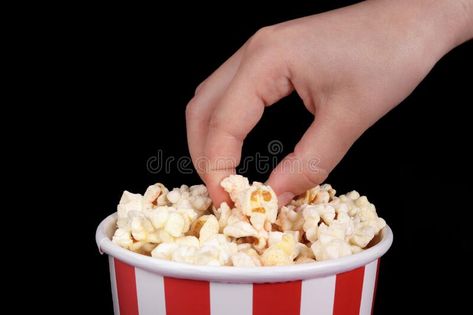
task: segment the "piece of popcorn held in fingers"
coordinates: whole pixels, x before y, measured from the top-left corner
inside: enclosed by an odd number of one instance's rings
[[[277,198],[274,192],[270,187],[258,182],[255,182],[250,186],[247,179],[239,175],[231,175],[221,182],[221,186],[228,192],[236,208],[240,209],[244,215],[248,217],[251,223],[257,230],[261,230],[265,228],[265,224],[267,221],[269,225],[276,222],[278,210]]]

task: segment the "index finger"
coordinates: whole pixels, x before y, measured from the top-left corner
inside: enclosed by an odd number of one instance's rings
[[[211,116],[204,152],[205,156],[208,158],[207,169],[204,176],[210,195],[216,205],[225,200],[225,194],[219,183],[226,177],[236,172],[236,168],[240,162],[243,141],[262,116],[265,107],[272,104],[292,91],[292,86],[282,72],[273,72],[278,68],[270,67],[270,71],[260,64],[249,63],[242,65],[227,89]]]

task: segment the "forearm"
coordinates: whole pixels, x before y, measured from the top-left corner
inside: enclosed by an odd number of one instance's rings
[[[371,21],[369,27],[374,28],[382,26],[378,32],[381,37],[378,42],[383,42],[383,37],[389,39],[385,43],[388,47],[390,42],[394,43],[391,49],[395,58],[410,55],[412,60],[417,60],[416,64],[411,66],[420,68],[421,72],[428,71],[440,59],[452,49],[473,37],[473,0],[368,0],[353,6],[352,10],[364,15],[365,20]],[[396,46],[400,43],[404,44],[400,47]]]

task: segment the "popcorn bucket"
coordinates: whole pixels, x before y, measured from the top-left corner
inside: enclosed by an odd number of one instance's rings
[[[108,254],[110,269],[114,313],[122,315],[149,315],[153,314],[182,315],[188,314],[197,315],[250,315],[280,315],[310,314],[325,315],[367,315],[372,313],[380,257],[390,248],[393,238],[391,229],[387,226],[383,229],[372,247],[359,253],[333,260],[286,266],[245,268],[225,266],[199,266],[156,259],[129,251],[114,244],[111,240],[116,225],[116,213],[101,221],[96,233],[96,239],[100,252]]]

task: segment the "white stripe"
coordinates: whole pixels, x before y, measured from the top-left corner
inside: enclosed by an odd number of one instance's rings
[[[253,291],[252,284],[238,284],[222,283],[210,282],[210,297],[211,315],[252,315]]]
[[[116,315],[120,315],[119,307],[117,290],[116,279],[114,262],[114,258],[112,256],[108,256],[109,260],[109,263],[110,277],[112,294],[114,314]]]
[[[301,304],[300,314],[303,315],[315,314],[320,315],[332,315],[334,302],[335,291],[336,275],[325,277],[306,280],[302,281]]]
[[[165,298],[164,285],[163,276],[149,272],[139,268],[135,268],[135,273],[137,292],[138,306],[140,315],[166,315]]]
[[[365,266],[364,277],[363,281],[362,296],[360,310],[360,315],[370,315],[373,302],[374,292],[375,286],[378,260],[376,260]]]

